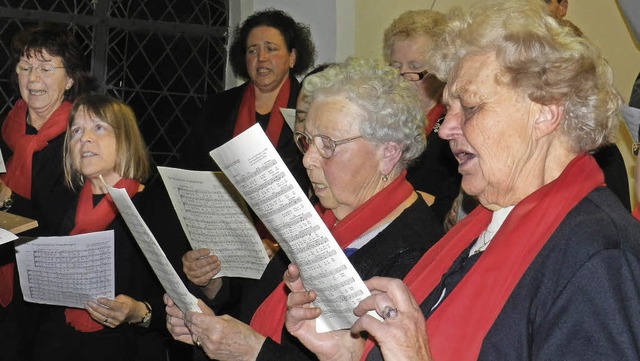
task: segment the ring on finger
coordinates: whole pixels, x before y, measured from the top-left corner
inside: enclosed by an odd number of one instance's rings
[[[385,306],[382,312],[382,315],[383,319],[392,319],[397,317],[398,313],[397,309],[391,306]]]

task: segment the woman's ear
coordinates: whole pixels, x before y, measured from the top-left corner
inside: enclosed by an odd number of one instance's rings
[[[564,114],[564,106],[556,104],[551,104],[545,105],[537,104],[539,110],[536,119],[534,123],[534,128],[537,139],[540,139],[552,133],[559,127],[560,123],[563,118]]]
[[[67,76],[67,81],[65,86],[65,90],[69,90],[73,85],[74,84],[74,80],[71,77]]]
[[[295,66],[297,58],[297,52],[295,48],[293,49],[292,49],[290,54],[289,57],[289,65],[291,69]]]
[[[394,142],[385,142],[381,147],[381,154],[382,152],[381,161],[381,174],[385,175],[389,175],[393,170],[400,160],[402,155],[402,149],[399,145]]]

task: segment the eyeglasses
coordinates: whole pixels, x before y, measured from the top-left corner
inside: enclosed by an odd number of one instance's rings
[[[406,80],[411,81],[418,81],[422,80],[425,76],[429,74],[428,70],[426,69],[420,72],[408,72],[400,73],[400,76],[404,77]]]
[[[632,146],[632,151],[633,155],[637,157],[640,152],[640,143],[633,143]]]
[[[20,76],[28,76],[32,70],[35,70],[39,76],[44,77],[48,77],[52,75],[55,71],[55,70],[60,68],[64,68],[64,66],[59,66],[59,67],[51,65],[41,65],[35,66],[29,65],[22,63],[18,63],[16,66],[16,73]]]
[[[311,136],[304,132],[294,132],[294,140],[297,146],[302,153],[306,153],[312,143],[314,144],[319,153],[323,158],[328,159],[333,156],[336,147],[356,140],[362,138],[362,136],[357,136],[335,141],[327,136],[318,134],[318,135]]]

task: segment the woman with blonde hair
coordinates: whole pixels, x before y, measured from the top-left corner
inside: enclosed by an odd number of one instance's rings
[[[416,90],[424,116],[424,126],[427,139],[427,149],[408,166],[407,180],[418,190],[426,192],[435,198],[431,208],[442,223],[459,192],[460,184],[460,176],[457,171],[457,163],[451,152],[446,141],[439,138],[436,132],[447,110],[442,103],[442,93],[445,83],[429,72],[427,65],[437,39],[441,36],[446,24],[446,17],[440,12],[428,10],[410,10],[397,17],[384,32],[383,47],[384,58],[387,63],[398,70],[401,76]]]

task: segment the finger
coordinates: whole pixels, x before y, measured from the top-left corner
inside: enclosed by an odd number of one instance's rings
[[[373,336],[379,335],[384,333],[384,328],[388,326],[384,324],[384,323],[367,314],[366,314],[358,318],[351,328],[351,333],[355,335],[359,334],[362,332],[366,332]]]
[[[209,307],[207,306],[205,302],[204,302],[200,299],[199,298],[197,304],[203,314],[211,315],[215,315],[214,311]]]
[[[171,306],[166,306],[165,308],[167,315],[169,315],[175,318],[177,318],[184,319],[184,315],[182,311],[175,305]]]
[[[300,275],[299,268],[294,264],[290,264],[284,274],[283,279],[286,286],[293,292],[300,292],[305,290],[304,285],[301,280]]]
[[[115,309],[119,307],[120,302],[103,297],[101,297],[96,300],[99,305],[103,307],[111,309]]]
[[[109,310],[105,308],[93,301],[88,301],[85,305],[85,309],[94,320],[100,323],[105,323],[110,316],[106,314]]]
[[[163,296],[163,300],[166,306],[171,307],[175,305],[175,304],[171,297],[166,293]]]
[[[370,290],[375,291],[385,292],[393,302],[393,306],[400,310],[410,310],[419,306],[411,294],[408,288],[401,280],[392,278],[380,277],[374,277],[365,282],[365,283]],[[387,305],[382,305],[383,307]]]
[[[310,307],[310,303],[314,301],[317,297],[316,292],[312,291],[304,291],[300,292],[292,292],[288,295],[287,300],[287,308],[302,307]]]
[[[396,307],[394,302],[388,294],[383,292],[379,292],[371,295],[360,301],[354,310],[354,314],[357,316],[361,316],[365,314],[370,311],[375,311],[376,313],[384,318],[385,311],[388,312],[391,308],[395,309]]]
[[[186,252],[183,256],[182,259],[183,262],[190,262],[209,255],[213,253],[209,249],[205,248],[199,248],[201,249],[197,249]]]
[[[322,311],[319,307],[295,307],[288,310],[285,318],[293,321],[298,322],[310,320],[313,320],[317,318],[321,315]]]

